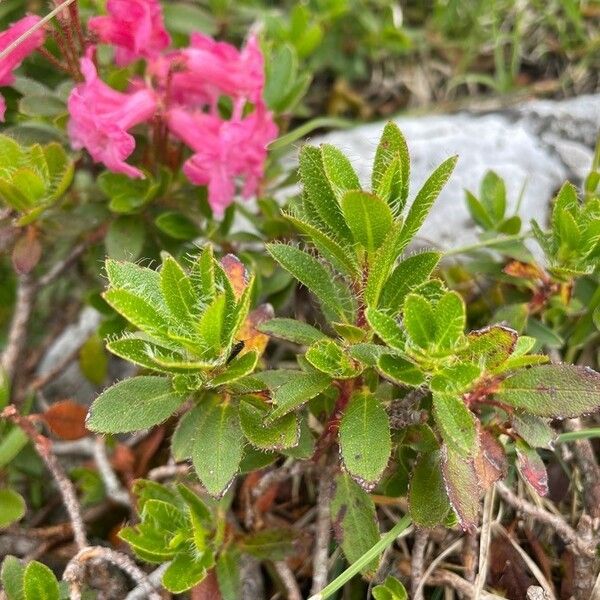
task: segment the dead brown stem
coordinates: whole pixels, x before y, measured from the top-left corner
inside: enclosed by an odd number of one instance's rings
[[[311,591],[311,595],[317,594],[327,584],[328,574],[328,553],[331,530],[330,502],[331,498],[331,473],[323,464],[318,484],[317,509],[317,518],[315,532],[315,538],[313,556],[313,578]]]

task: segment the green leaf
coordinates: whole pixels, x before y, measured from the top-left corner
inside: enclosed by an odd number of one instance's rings
[[[371,489],[378,482],[387,466],[391,452],[391,436],[389,419],[385,410],[374,395],[368,392],[357,392],[350,399],[340,423],[339,433],[340,449],[343,462],[346,469],[357,483],[367,489]],[[372,442],[377,439],[377,443]]]
[[[385,378],[390,380],[395,383],[416,387],[422,384],[425,380],[424,375],[414,364],[401,357],[387,354],[380,357],[377,364],[377,368]]]
[[[134,212],[142,208],[152,197],[152,189],[153,183],[150,178],[140,179],[132,179],[123,174],[106,171],[97,178],[98,185],[103,193],[109,198],[111,211],[118,213],[129,213]]]
[[[237,357],[228,364],[223,372],[210,380],[210,386],[215,387],[232,383],[252,373],[256,367],[259,357],[258,352],[254,351],[250,351]]]
[[[446,444],[455,451],[465,456],[474,456],[477,450],[477,432],[474,417],[461,398],[453,394],[434,392],[433,397],[433,414],[435,421]]]
[[[416,345],[422,348],[426,348],[435,341],[436,335],[436,322],[434,310],[430,302],[423,297],[415,294],[409,294],[404,303],[404,327],[412,342]]]
[[[408,595],[406,590],[402,583],[392,576],[388,576],[385,580],[383,584],[378,585],[373,588],[372,593],[374,600],[408,600]]]
[[[400,350],[404,349],[405,343],[405,337],[402,329],[395,319],[384,312],[380,310],[372,308],[368,308],[365,313],[368,323],[379,338],[392,348]]]
[[[429,277],[437,265],[441,257],[441,253],[437,252],[429,251],[412,255],[399,263],[390,276],[383,287],[381,299],[381,305],[394,311],[400,310],[407,295],[417,287],[425,282]]]
[[[377,521],[375,506],[371,497],[346,474],[341,474],[336,477],[335,484],[335,492],[331,504],[331,513],[336,539],[341,545],[347,562],[351,564],[356,561],[379,541],[380,537]],[[371,575],[376,571],[378,562],[376,558],[362,570],[363,575]]]
[[[239,469],[244,442],[237,411],[233,406],[217,397],[211,397],[203,400],[201,405],[206,412],[203,422],[203,427],[198,433],[194,442],[192,460],[200,481],[211,495],[219,497],[224,494],[232,482]]]
[[[396,160],[400,170],[400,174],[401,190],[398,204],[401,209],[408,196],[410,168],[410,158],[408,149],[405,138],[396,124],[392,122],[388,122],[385,126],[379,143],[376,152],[373,166],[372,177],[372,190],[378,195],[383,197],[382,190],[385,180],[385,176],[389,171],[391,164]]]
[[[173,593],[183,593],[199,583],[207,576],[209,569],[214,565],[214,558],[212,551],[208,550],[199,554],[191,548],[185,551],[177,553],[175,557],[171,562],[164,573],[162,578],[162,582],[165,588]]]
[[[541,365],[522,370],[503,381],[501,388],[496,395],[497,399],[511,406],[521,408],[534,415],[553,418],[572,418],[598,410],[600,406],[600,375],[590,368],[564,364],[559,365]]]
[[[486,230],[494,229],[494,224],[490,215],[480,201],[470,192],[466,190],[466,195],[467,207],[472,219],[481,227]]]
[[[170,211],[161,213],[154,222],[158,229],[172,238],[178,240],[187,241],[195,239],[199,236],[199,232],[198,228],[193,222],[183,215],[177,212]]]
[[[171,256],[165,254],[160,272],[160,281],[161,291],[166,304],[174,318],[181,323],[191,327],[197,315],[197,302],[191,281],[182,268]]]
[[[486,369],[495,369],[504,363],[511,355],[515,349],[518,339],[518,334],[515,330],[499,325],[494,325],[480,330],[473,331],[468,334],[467,339],[468,346],[464,353],[466,359],[479,364]]]
[[[25,568],[19,559],[11,555],[7,555],[2,562],[2,567],[0,577],[4,591],[7,596],[7,600],[24,600],[24,576]]]
[[[299,231],[305,234],[324,257],[336,268],[342,273],[350,277],[356,276],[359,271],[359,267],[354,252],[350,251],[320,229],[298,218],[288,215],[284,215]]]
[[[345,241],[350,242],[352,238],[341,211],[340,207],[327,177],[323,163],[322,153],[320,149],[306,144],[300,151],[299,164],[300,176],[303,184],[306,197],[314,208],[333,236],[338,237]]]
[[[181,461],[191,458],[193,451],[193,445],[197,433],[202,430],[205,419],[208,413],[204,410],[204,406],[196,406],[181,417],[171,439],[171,451],[173,456],[176,461]]]
[[[103,433],[122,433],[144,429],[154,426],[163,422],[176,411],[186,399],[185,395],[174,391],[170,380],[162,377],[152,376],[141,376],[124,380],[105,390],[94,402],[91,408],[86,421],[86,427],[92,431]]]
[[[277,387],[272,397],[275,407],[269,416],[268,421],[273,421],[295,410],[325,390],[331,383],[331,377],[320,373],[307,373],[299,371],[290,376],[288,381]]]
[[[158,338],[159,340],[164,339],[168,340],[170,336],[169,325],[167,318],[152,305],[149,300],[125,289],[116,289],[112,288],[103,293],[103,297],[116,311],[135,326],[149,335]]]
[[[162,296],[160,286],[160,277],[159,273],[151,269],[130,262],[107,259],[105,263],[106,273],[112,288],[125,289],[145,299],[156,308],[167,309]]]
[[[327,339],[327,336],[313,326],[295,319],[287,318],[274,318],[259,325],[258,330],[269,335],[304,345],[310,345],[320,340]]]
[[[137,217],[129,216],[122,216],[115,219],[110,225],[105,240],[107,253],[110,258],[116,260],[128,260],[133,261],[137,259],[141,254],[145,239],[145,229],[144,222]]]
[[[447,493],[452,507],[458,518],[463,530],[474,532],[478,521],[480,492],[479,481],[473,458],[468,458],[445,445],[442,451],[442,471]]]
[[[108,371],[108,358],[104,349],[104,343],[101,337],[95,333],[82,345],[79,354],[79,366],[82,372],[89,381],[96,385],[101,385],[107,377]]]
[[[515,433],[531,446],[535,448],[544,448],[553,449],[554,444],[557,434],[547,421],[537,416],[518,411],[512,414],[511,419],[512,427]]]
[[[321,147],[322,160],[325,173],[332,189],[339,202],[348,190],[358,190],[361,186],[357,175],[350,162],[342,152],[334,146],[325,143]]]
[[[268,425],[264,423],[269,410],[263,400],[250,398],[241,401],[239,406],[240,424],[243,432],[247,439],[257,448],[267,450],[277,450],[294,447],[298,444],[300,431],[297,415],[291,412],[277,420],[269,420]]]
[[[407,246],[421,227],[430,210],[450,176],[455,166],[457,159],[456,155],[443,162],[432,174],[427,180],[415,198],[408,212],[402,231],[399,247],[403,248]]]
[[[216,563],[216,571],[220,594],[223,600],[239,600],[242,596],[242,585],[239,566],[240,564],[240,556],[236,549],[232,547],[228,547],[225,551],[221,553]]]
[[[23,590],[24,592],[24,600],[59,600],[60,596],[58,582],[53,572],[46,566],[36,561],[31,561],[25,569]]]
[[[341,207],[346,222],[352,233],[354,239],[370,252],[379,248],[384,241],[392,225],[393,219],[391,210],[386,202],[374,195],[360,190],[347,191],[341,199]]]
[[[280,265],[310,290],[323,307],[329,310],[343,321],[347,321],[352,311],[353,303],[349,290],[337,282],[332,272],[324,266],[315,258],[306,252],[294,247],[284,244],[267,244],[267,250]]]
[[[477,365],[470,363],[457,363],[441,369],[430,379],[430,387],[433,391],[437,392],[458,394],[459,395],[469,391],[477,379],[479,379],[482,373],[482,369]]]
[[[461,296],[456,292],[452,291],[443,295],[437,303],[435,309],[435,340],[436,346],[440,349],[450,349],[454,347],[463,334],[466,321],[466,311],[464,303]]]
[[[416,525],[428,528],[433,528],[444,522],[451,508],[446,491],[441,466],[441,455],[439,451],[422,454],[415,465],[409,488],[409,499],[410,513]]]
[[[0,489],[0,528],[4,528],[19,520],[24,516],[26,509],[26,505],[22,496],[17,492],[9,488]]]
[[[504,182],[502,178],[498,176],[495,172],[490,170],[486,172],[481,184],[481,202],[485,209],[488,215],[490,215],[495,223],[499,223],[504,219],[506,208],[506,191]]]
[[[287,556],[293,552],[293,544],[295,537],[292,530],[288,529],[267,529],[244,536],[240,541],[238,546],[241,551],[251,555],[262,560],[284,560]]]
[[[305,353],[306,360],[313,366],[320,371],[334,378],[343,379],[356,377],[362,370],[362,365],[351,359],[343,349],[333,340],[327,339],[315,343]]]

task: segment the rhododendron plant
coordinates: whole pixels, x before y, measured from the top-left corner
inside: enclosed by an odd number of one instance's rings
[[[153,58],[170,45],[170,37],[164,26],[161,7],[158,0],[109,0],[107,4],[108,15],[95,17],[89,20],[88,27],[98,38],[101,42],[114,45],[116,63],[122,66],[141,58]]]
[[[45,36],[43,28],[39,28],[26,38],[3,58],[0,61],[0,86],[6,86],[11,85],[14,81],[13,71],[20,65],[25,58],[38,48],[44,44]],[[37,24],[41,19],[35,15],[31,15],[23,18],[13,24],[5,31],[0,34],[0,52],[4,51],[19,38]],[[4,114],[6,108],[4,98],[0,95],[0,120],[4,120]]]
[[[92,58],[94,48],[89,48],[86,56],[80,62],[85,81],[74,88],[68,100],[68,107],[70,115],[69,130],[72,146],[76,149],[86,148],[94,160],[102,163],[114,172],[122,173],[131,177],[144,177],[141,170],[126,163],[125,159],[130,156],[135,147],[135,140],[128,130],[134,126],[151,118],[155,112],[157,103],[153,92],[147,88],[127,94],[115,91],[99,79]]]

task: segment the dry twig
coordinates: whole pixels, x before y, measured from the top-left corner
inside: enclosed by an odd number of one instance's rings
[[[328,553],[331,530],[330,499],[331,501],[331,477],[329,469],[324,466],[319,478],[318,486],[317,509],[317,516],[313,557],[313,578],[311,590],[311,595],[318,594],[327,583],[328,575]]]

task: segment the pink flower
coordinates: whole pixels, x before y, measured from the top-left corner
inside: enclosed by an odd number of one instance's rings
[[[277,136],[277,128],[270,114],[262,102],[257,105],[251,114],[243,118],[236,114],[232,120],[223,120],[215,115],[198,112],[192,113],[181,108],[174,108],[168,112],[168,123],[171,131],[194,150],[195,154],[184,164],[184,172],[191,182],[200,185],[208,185],[208,201],[217,216],[221,216],[225,208],[232,203],[236,188],[236,181],[240,178],[244,179],[242,193],[245,198],[254,194],[263,175],[266,153],[266,146]]]
[[[261,98],[265,80],[264,73],[264,61],[256,37],[252,36],[241,51],[230,44],[216,41],[205,35],[197,33],[191,35],[191,45],[187,48],[159,58],[151,64],[149,70],[157,79],[160,85],[168,94],[169,102],[190,107],[201,105],[209,106],[215,111],[219,96],[226,95],[235,99],[244,98],[254,103],[258,102]]]
[[[126,65],[140,58],[154,58],[170,44],[170,37],[164,26],[161,8],[158,0],[108,0],[107,7],[109,15],[90,18],[88,28],[97,35],[102,42],[116,45],[116,63],[120,66]]]
[[[11,85],[14,81],[13,71],[17,68],[28,55],[44,44],[45,36],[43,29],[41,27],[25,39],[5,57],[0,62],[0,86],[4,86]],[[40,21],[40,17],[33,15],[23,18],[11,25],[8,30],[0,33],[0,52],[7,48],[22,35],[33,27]],[[4,114],[6,107],[4,99],[0,97],[0,121],[4,121]]]
[[[157,104],[154,94],[146,88],[129,94],[115,91],[99,79],[91,57],[94,49],[90,48],[80,63],[85,82],[77,85],[71,93],[68,102],[70,118],[68,128],[72,146],[76,149],[85,148],[96,162],[101,162],[112,171],[122,173],[131,177],[143,177],[143,173],[138,169],[126,163],[125,159],[132,153],[135,147],[135,140],[127,130],[140,123],[148,120],[154,115]]]

